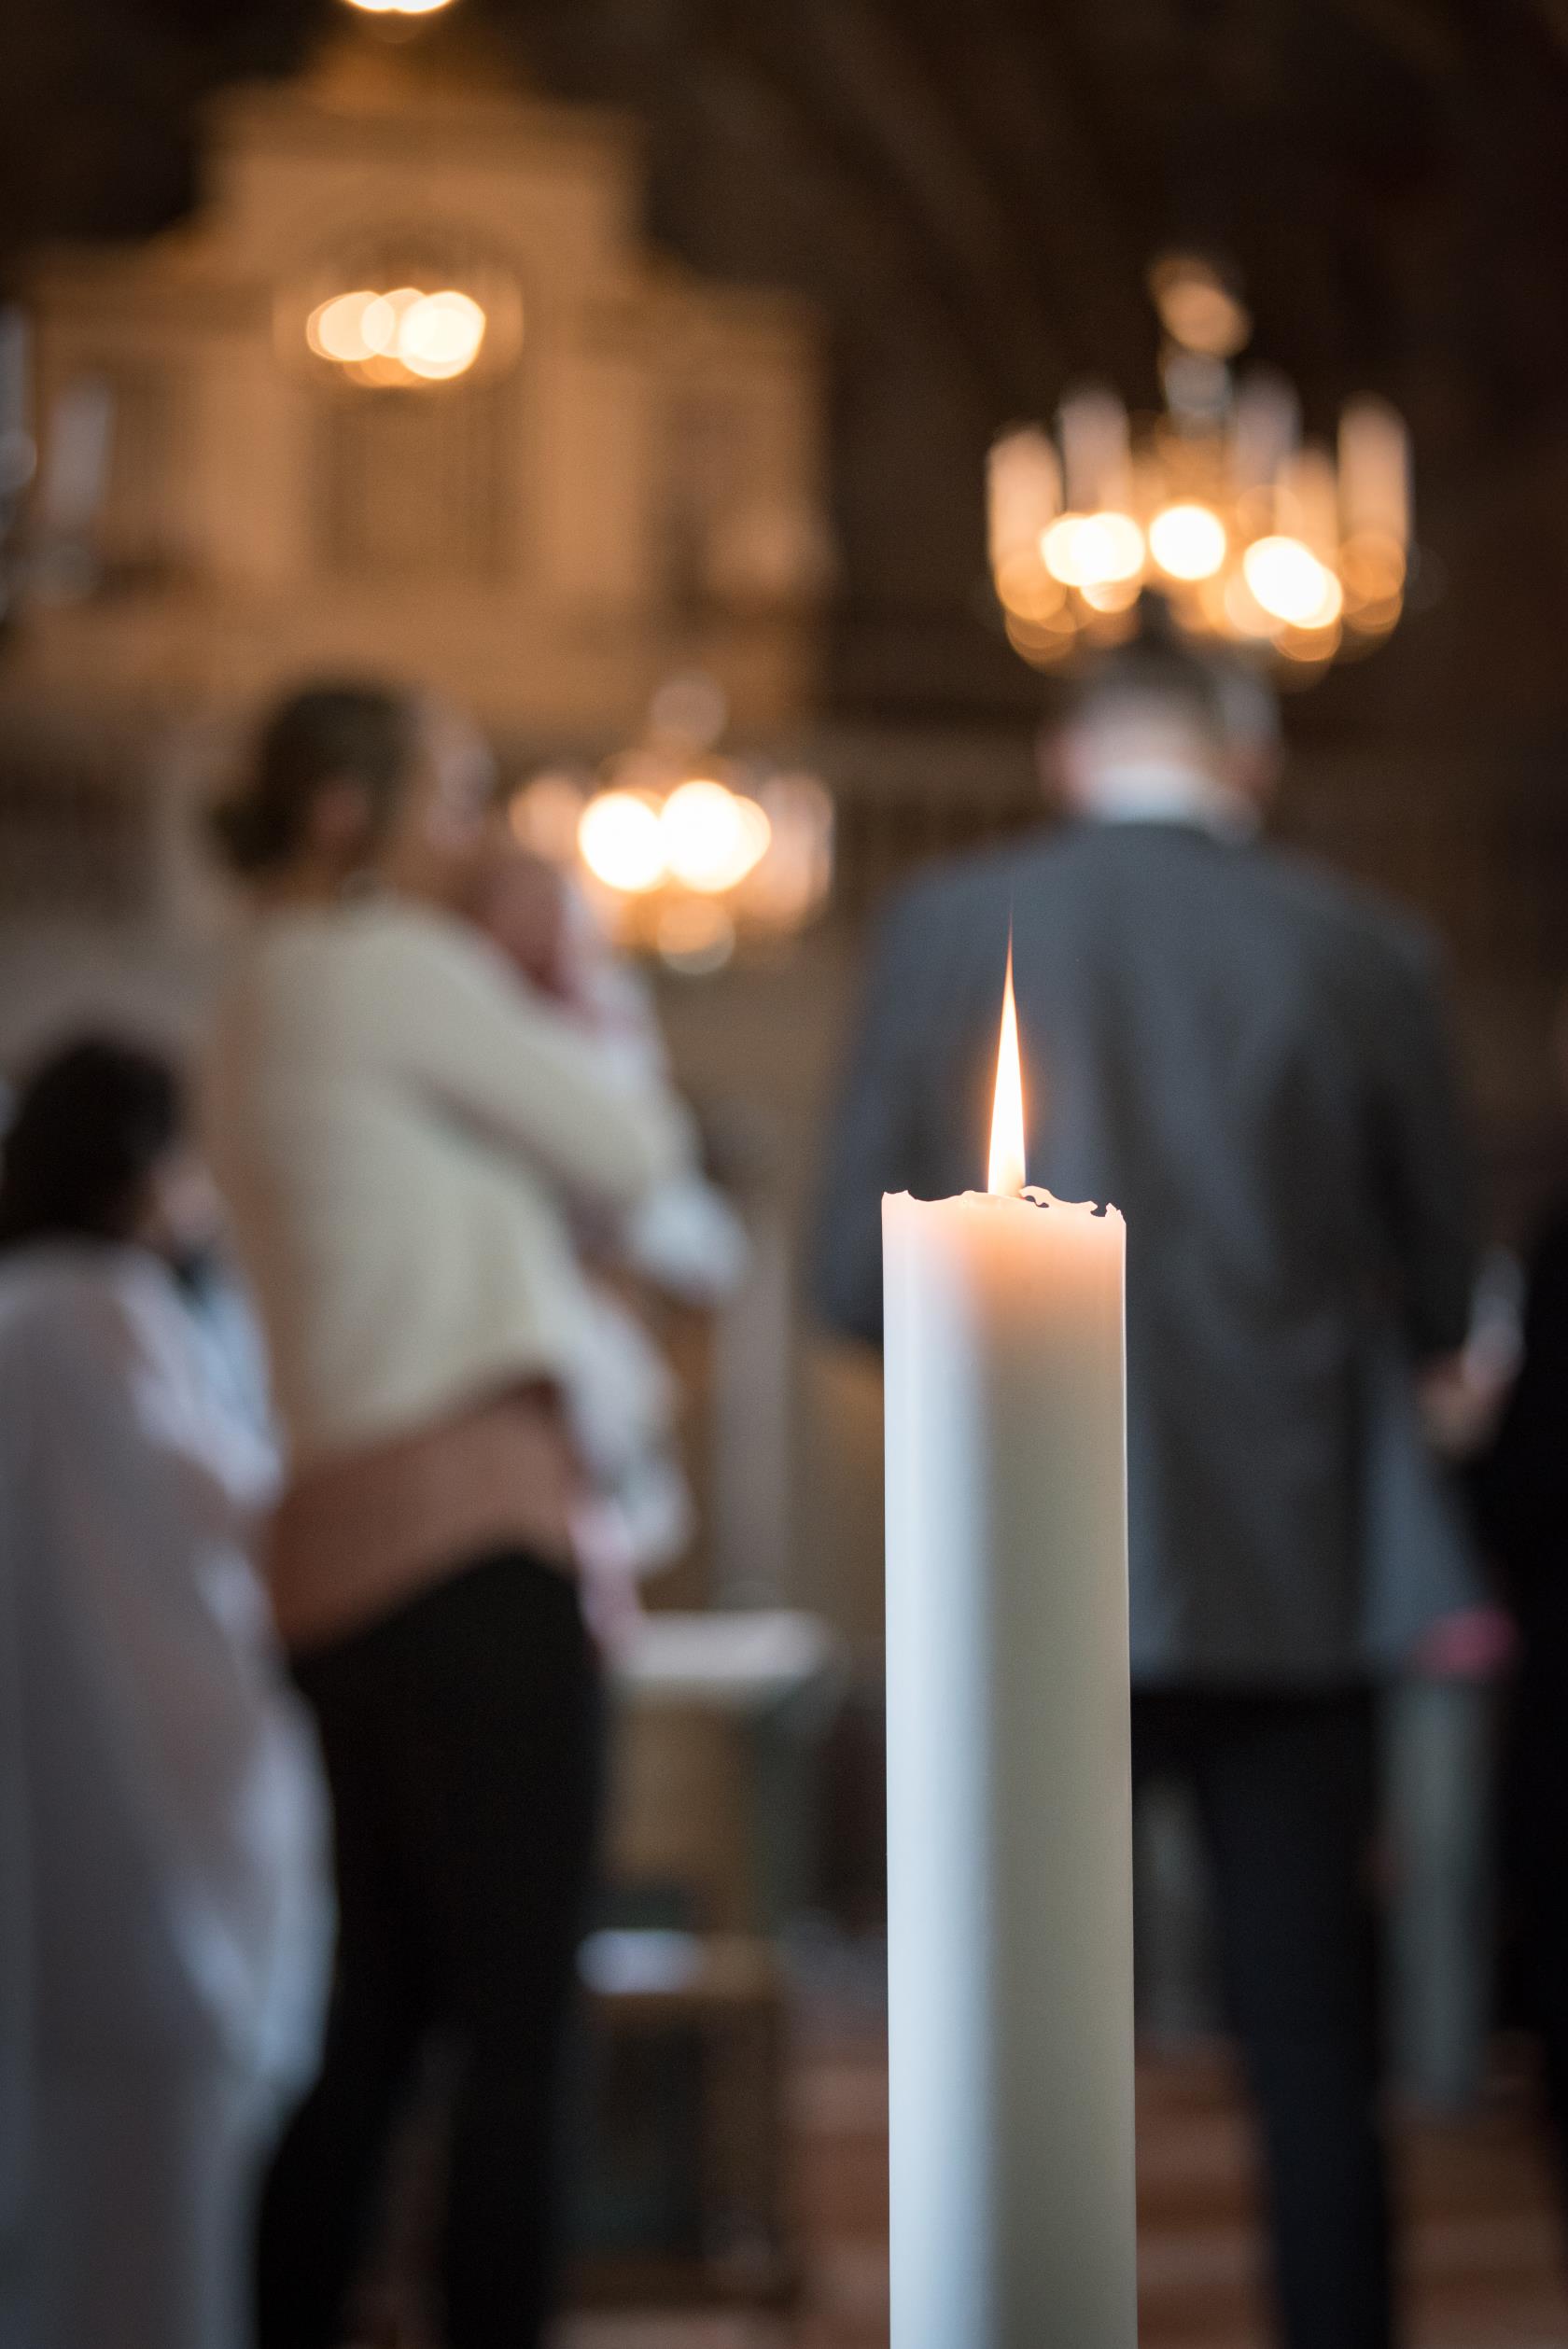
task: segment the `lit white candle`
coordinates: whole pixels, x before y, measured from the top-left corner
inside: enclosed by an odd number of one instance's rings
[[[1124,1223],[1115,1209],[1065,1205],[1025,1190],[1022,1103],[1010,958],[988,1192],[937,1202],[885,1197],[889,2028],[892,2349],[1133,2349],[1136,2340],[1131,1896],[1124,1377]]]

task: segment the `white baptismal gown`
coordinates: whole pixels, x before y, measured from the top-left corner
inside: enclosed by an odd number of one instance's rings
[[[239,2349],[245,2338],[242,2217],[272,2114],[312,2061],[329,1935],[321,1870],[325,1816],[312,1744],[284,1685],[246,1537],[277,1474],[271,1445],[215,1377],[189,1307],[162,1265],[135,1249],[46,1243],[0,1258],[0,2341],[6,2349]]]

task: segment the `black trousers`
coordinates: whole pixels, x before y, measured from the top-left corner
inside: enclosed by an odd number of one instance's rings
[[[601,1713],[598,1671],[571,1580],[536,1558],[512,1551],[473,1563],[357,1634],[296,1659],[295,1676],[316,1718],[334,1806],[340,1946],[322,2073],[284,2138],[264,2189],[259,2244],[259,2349],[339,2349],[349,2299],[376,2222],[389,2138],[423,2048],[436,2032],[451,2039],[458,2061],[442,2258],[446,2337],[453,2349],[534,2349],[551,2311],[554,2259],[553,2193],[559,2062],[592,1865],[600,1773]]]
[[[1260,2119],[1280,2338],[1286,2349],[1389,2349],[1393,2336],[1388,2176],[1379,2114],[1379,2055],[1369,1857],[1377,1810],[1373,1701],[1365,1691],[1316,1695],[1141,1689],[1132,1699],[1134,1787],[1155,1777],[1180,1779],[1194,1793],[1211,1863],[1225,1996]]]
[[[1514,1699],[1507,1777],[1506,1854],[1519,1912],[1529,2019],[1540,2035],[1546,2094],[1556,2140],[1564,2214],[1568,2218],[1568,1590],[1557,1590],[1548,1607],[1535,1606],[1523,1624],[1523,1655]]]

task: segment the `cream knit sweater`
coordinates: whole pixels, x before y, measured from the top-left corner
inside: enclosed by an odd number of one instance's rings
[[[569,1392],[587,1316],[567,1210],[576,1200],[625,1211],[682,1168],[688,1151],[686,1122],[673,1097],[653,1078],[635,1090],[608,1049],[521,985],[510,966],[469,926],[411,903],[385,899],[261,917],[219,1003],[203,1083],[206,1141],[267,1330],[293,1474],[333,1456],[406,1433],[529,1377],[553,1379]]]

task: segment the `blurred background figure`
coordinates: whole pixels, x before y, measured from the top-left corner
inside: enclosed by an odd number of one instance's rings
[[[600,1681],[580,1602],[575,1531],[583,1481],[573,1436],[594,1366],[595,1310],[572,1242],[573,1208],[624,1216],[684,1165],[685,1124],[656,1075],[631,1084],[612,1055],[461,920],[483,843],[491,769],[478,734],[437,705],[372,685],[313,686],[278,706],[260,734],[250,784],[222,818],[231,855],[255,889],[259,916],[220,1008],[207,1070],[214,1154],[268,1329],[289,1446],[289,1477],[267,1550],[273,1603],[296,1676],[318,1722],[333,1798],[341,1927],[324,2071],[287,2137],[266,2190],[259,2254],[260,2333],[265,2349],[333,2349],[369,2244],[391,2133],[422,2053],[440,2031],[459,2057],[441,2257],[445,2334],[455,2349],[537,2342],[553,2298],[557,2070],[592,1867],[600,1781]]]
[[[1501,1567],[1519,1633],[1519,1657],[1507,1776],[1510,1873],[1521,1903],[1528,2018],[1541,2035],[1547,2096],[1565,2186],[1568,2189],[1568,1195],[1556,1200],[1537,1236],[1527,1273],[1520,1365],[1494,1445],[1477,1477],[1483,1521]],[[1568,1085],[1568,1013],[1566,1006],[1558,1022],[1559,1073]]]
[[[177,1269],[215,1245],[216,1201],[186,1135],[179,1085],[164,1061],[132,1044],[93,1037],[62,1049],[22,1083],[0,1168],[0,1613],[7,1721],[4,1906],[13,1946],[0,1997],[20,2245],[0,2309],[20,2349],[238,2349],[249,2338],[247,2233],[259,2167],[283,2104],[314,2062],[327,1948],[325,1815],[312,1743],[283,1680],[247,1545],[275,1486],[275,1455],[264,1430],[212,1374]]]
[[[823,1309],[839,1327],[875,1337],[880,1321],[879,1201],[884,1191],[944,1197],[972,1186],[984,1161],[988,1060],[1011,924],[1033,1178],[1064,1197],[1113,1200],[1127,1214],[1134,1783],[1176,1777],[1192,1788],[1212,1867],[1223,1977],[1263,2127],[1281,2339],[1292,2349],[1385,2349],[1393,2337],[1387,2183],[1380,2130],[1368,1871],[1376,1812],[1373,1686],[1433,1622],[1474,1594],[1471,1560],[1422,1446],[1414,1368],[1461,1346],[1469,1324],[1472,1242],[1466,1163],[1431,942],[1413,921],[1254,843],[1275,752],[1269,706],[1255,678],[1155,636],[1085,672],[1049,756],[1076,822],[1063,839],[970,860],[915,887],[889,916],[875,954],[830,1159],[818,1275]]]
[[[1489,1576],[1489,1587],[1425,1628],[1392,1673],[1382,1704],[1383,1821],[1390,1950],[1385,1998],[1393,2078],[1418,2107],[1450,2119],[1477,2112],[1486,2092],[1497,1997],[1501,1886],[1497,1859],[1498,1765],[1516,1639],[1510,1617]],[[1475,1465],[1490,1445],[1519,1363],[1520,1269],[1510,1251],[1495,1246],[1480,1261],[1465,1346],[1422,1377],[1421,1396],[1422,1425],[1439,1472],[1473,1524]]]

